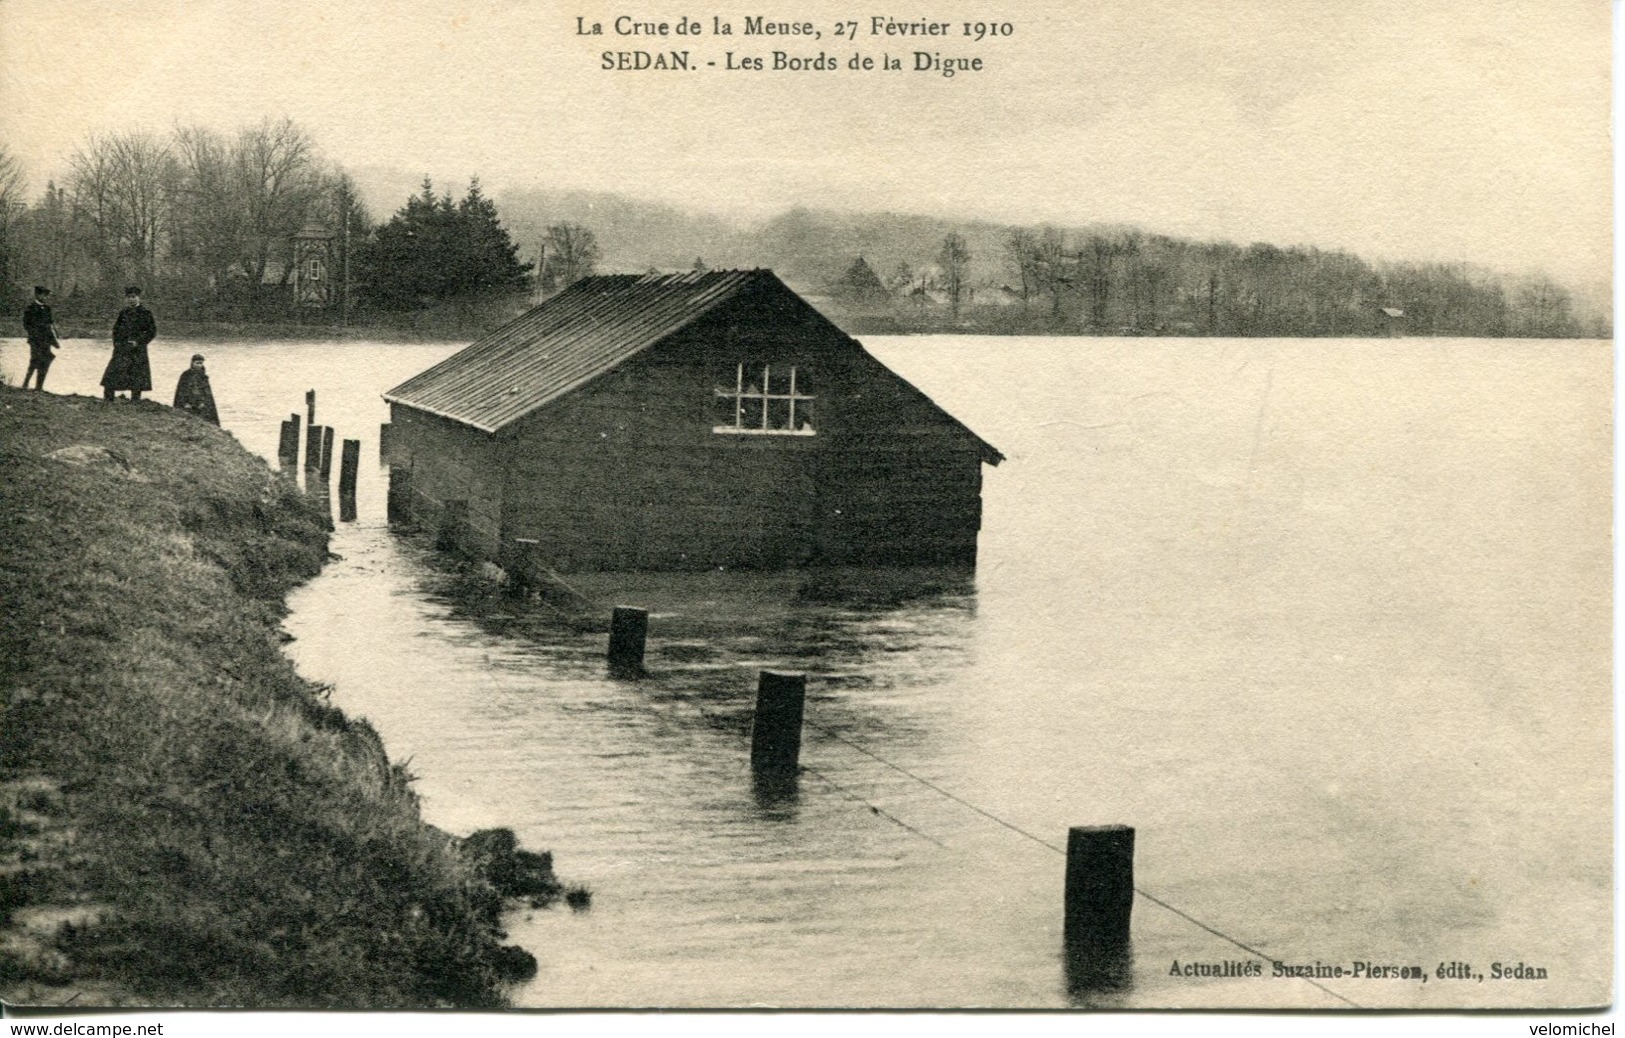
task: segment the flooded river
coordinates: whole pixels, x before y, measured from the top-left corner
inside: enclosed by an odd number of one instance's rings
[[[377,442],[382,390],[452,352],[450,345],[155,343],[152,367],[163,399],[194,349],[206,353],[224,423],[250,449],[274,459],[278,425],[316,387],[319,420],[364,443],[359,522],[339,524],[328,570],[292,597],[290,655],[346,711],[371,718],[395,759],[410,761],[429,821],[456,832],[504,824],[594,893],[592,909],[522,912],[509,930],[541,963],[517,1001],[534,1006],[1131,1006],[1558,1005],[1605,1001],[1611,974],[1610,344],[1456,340],[1208,340],[871,337],[868,347],[1008,456],[986,475],[980,566],[973,579],[940,572],[579,576],[575,585],[595,601],[650,609],[649,680],[616,682],[605,675],[602,634],[574,633],[386,529]],[[1135,825],[1137,898],[1131,983],[1107,993],[1070,990],[1061,958],[1062,853],[1069,825]],[[792,792],[754,789],[747,762],[755,673],[766,666],[810,675],[803,776]],[[1275,978],[1270,962],[1421,966],[1428,981]],[[106,346],[71,340],[50,375],[53,391],[95,393]],[[1185,977],[1184,964],[1261,961],[1262,977]],[[1493,981],[1494,963],[1541,967],[1544,981]],[[0,346],[0,365],[15,383],[27,353],[14,339]],[[1453,961],[1472,964],[1467,980],[1438,976]]]

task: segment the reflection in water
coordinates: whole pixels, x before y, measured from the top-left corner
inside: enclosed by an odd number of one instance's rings
[[[753,798],[762,818],[774,822],[794,822],[797,817],[797,807],[800,798],[799,773],[795,771],[768,770],[752,769],[751,781]]]
[[[1063,958],[1066,990],[1070,1004],[1080,1007],[1105,1008],[1124,1004],[1123,997],[1133,989],[1133,941],[1110,941],[1102,943],[1072,938],[1064,941]]]
[[[317,511],[324,519],[329,530],[334,529],[331,495],[329,485],[323,480],[311,473],[307,473],[306,497],[314,504]]]
[[[581,573],[568,576],[574,592],[597,607],[597,615],[561,611],[545,599],[514,596],[475,566],[420,548],[427,594],[454,618],[471,622],[493,636],[521,639],[582,678],[593,672],[635,682],[639,692],[658,702],[681,702],[698,709],[708,723],[730,733],[749,734],[759,671],[774,670],[808,674],[807,697],[822,729],[857,739],[882,732],[889,742],[925,735],[908,715],[870,711],[848,693],[875,692],[877,710],[894,683],[927,684],[945,668],[965,666],[972,650],[968,632],[975,615],[975,586],[965,574],[939,568],[819,572]],[[643,669],[636,674],[616,671],[607,664],[607,622],[615,602],[636,603],[650,612]]]

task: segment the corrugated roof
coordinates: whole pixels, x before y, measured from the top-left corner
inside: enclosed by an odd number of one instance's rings
[[[587,278],[450,357],[383,394],[386,398],[492,433],[608,371],[764,279],[779,283],[769,270],[637,275],[607,275]]]

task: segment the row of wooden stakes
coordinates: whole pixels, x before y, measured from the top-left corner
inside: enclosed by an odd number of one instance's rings
[[[1072,826],[1068,833],[1064,898],[1064,954],[1069,988],[1078,993],[1121,989],[1129,984],[1131,972],[1130,923],[1135,891],[1133,873],[1135,829],[1126,825]],[[806,675],[765,670],[759,672],[751,745],[751,769],[758,778],[785,780],[798,774],[806,696]],[[644,664],[649,612],[642,608],[618,606],[612,610],[607,656],[610,675],[619,678],[639,678],[649,676]]]
[[[315,390],[306,393],[304,469],[307,492],[315,492],[325,499],[330,481],[335,430],[330,426],[320,426],[315,423]],[[342,441],[339,487],[340,520],[348,522],[357,519],[356,492],[360,450],[360,440],[346,439]],[[293,413],[281,425],[278,453],[279,470],[287,477],[293,478],[298,469],[301,435],[301,415]]]

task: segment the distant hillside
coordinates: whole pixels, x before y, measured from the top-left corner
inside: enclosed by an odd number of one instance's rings
[[[744,223],[713,214],[689,212],[664,203],[648,202],[610,193],[529,189],[499,191],[495,197],[503,222],[526,258],[534,258],[550,224],[577,223],[592,229],[601,251],[600,269],[605,272],[632,272],[650,269],[687,269],[700,257],[712,268],[766,266],[749,253],[755,230]]]
[[[974,282],[999,283],[1011,279],[1003,248],[1011,226],[981,221],[962,221],[930,216],[890,213],[851,213],[797,207],[763,221],[737,220],[607,193],[515,189],[498,192],[496,200],[504,222],[527,257],[533,255],[549,224],[572,221],[593,229],[602,251],[601,270],[689,269],[698,257],[711,268],[769,267],[798,289],[815,291],[841,275],[856,256],[863,256],[882,279],[890,282],[902,263],[917,271],[931,266],[945,236],[955,231],[965,237],[971,253],[969,278]]]
[[[1537,274],[1495,272],[1462,264],[1395,263],[1309,247],[1193,241],[1117,225],[1091,224],[1038,227],[890,212],[845,212],[797,207],[765,219],[729,216],[609,193],[509,187],[493,193],[503,222],[526,259],[535,259],[549,225],[574,222],[592,230],[600,248],[599,272],[690,269],[698,260],[711,268],[770,267],[795,289],[814,296],[824,292],[860,255],[890,288],[908,280],[915,292],[885,312],[883,326],[918,330],[966,328],[1112,333],[1271,335],[1426,334],[1557,336],[1611,334],[1611,296],[1608,284],[1561,286]],[[375,220],[387,219],[423,181],[398,170],[363,168],[353,172]],[[946,300],[938,255],[949,233],[961,235],[971,257],[961,272],[963,307]],[[984,300],[1000,300],[1007,313],[967,315],[959,311],[988,305]],[[1023,229],[1030,235],[1020,264],[1011,248],[1012,234]],[[464,192],[467,180],[435,179],[437,191]],[[1403,312],[1401,324],[1375,316],[1385,308]]]

